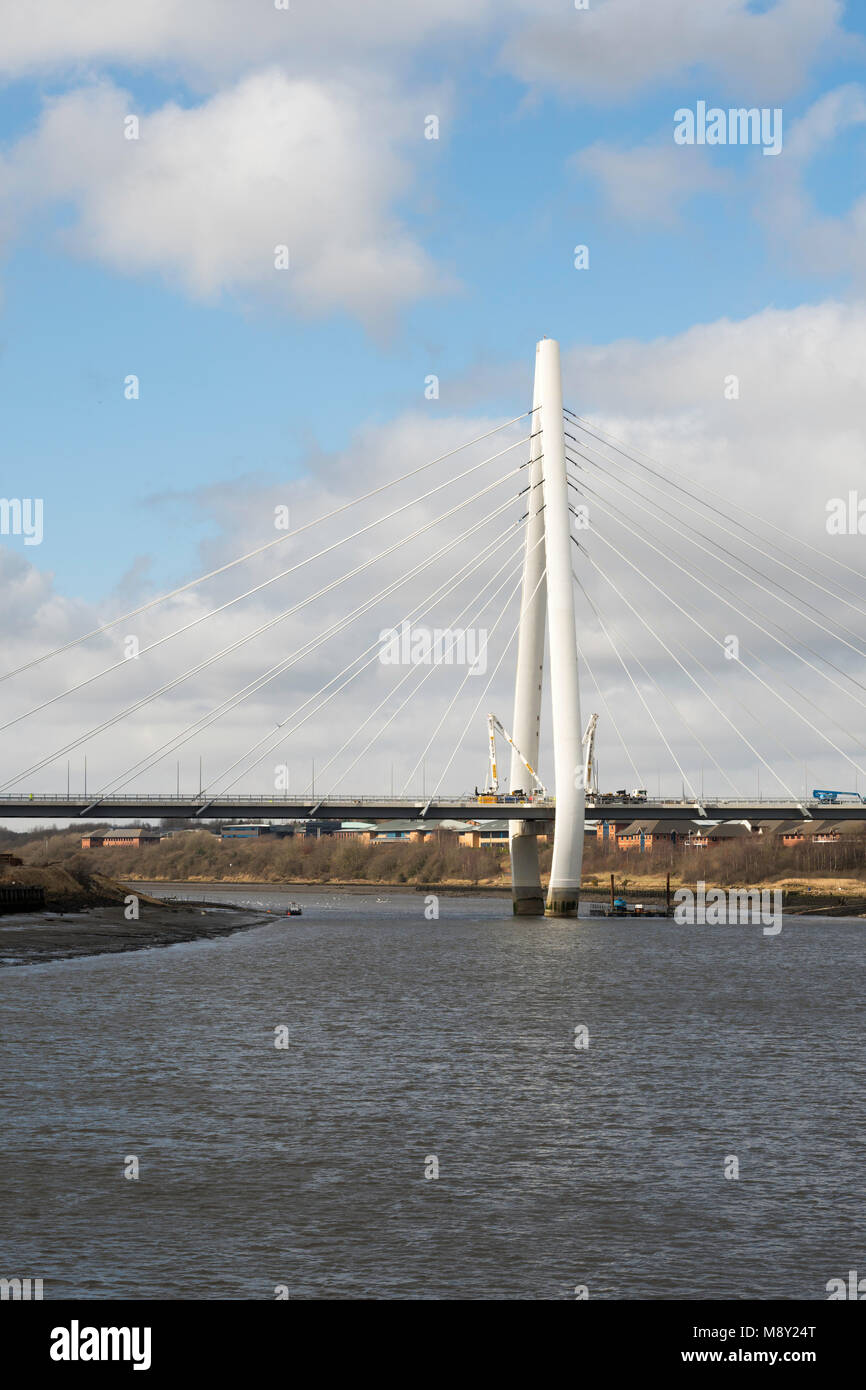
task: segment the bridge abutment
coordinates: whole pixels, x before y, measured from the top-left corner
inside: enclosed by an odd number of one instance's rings
[[[510,846],[513,910],[514,915],[529,916],[543,916],[545,911],[545,899],[541,883],[536,826],[532,822],[518,821],[510,823]]]

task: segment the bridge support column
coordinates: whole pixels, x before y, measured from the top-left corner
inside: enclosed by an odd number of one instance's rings
[[[530,449],[530,470],[520,619],[512,728],[514,740],[534,768],[538,766],[538,758],[546,613],[545,536],[541,435],[541,413],[539,409],[539,374],[536,366]],[[540,917],[544,912],[544,896],[541,884],[535,822],[511,820],[508,825],[514,914]],[[511,750],[510,791],[531,790],[526,785],[527,773],[517,753]]]
[[[566,466],[559,344],[546,338],[537,345],[536,388],[540,406],[549,641],[556,796],[556,814],[552,863],[546,903],[547,916],[577,916],[584,842],[585,790],[583,784],[583,761],[574,601],[572,544]]]

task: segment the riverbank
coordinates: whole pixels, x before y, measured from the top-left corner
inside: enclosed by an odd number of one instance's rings
[[[0,866],[0,886],[10,890],[29,894],[34,902],[40,902],[35,911],[43,910],[52,913],[67,913],[81,911],[99,906],[124,905],[130,890],[125,884],[104,873],[88,870],[73,864],[50,863],[41,865]],[[22,910],[13,906],[0,906],[0,923],[9,912],[16,916]],[[155,904],[159,901],[139,894],[140,899]]]
[[[101,905],[68,913],[43,912],[3,916],[0,920],[0,968],[168,946],[196,940],[221,938],[259,925],[273,918],[273,914],[220,905],[200,906],[194,903],[179,905],[140,900],[138,920],[127,921],[117,907]]]
[[[81,849],[81,830],[66,830],[19,843],[24,866],[12,871],[20,877],[44,866],[82,876],[106,876],[118,883],[261,886],[289,892],[306,887],[329,891],[412,891],[510,896],[510,863],[504,847],[474,848],[458,844],[456,836],[443,830],[427,841],[367,843],[349,838],[263,835],[248,839],[222,838],[208,829],[179,828],[156,844]],[[866,898],[866,835],[849,835],[834,843],[786,846],[776,834],[729,839],[700,849],[654,843],[650,853],[622,851],[587,836],[584,853],[583,895],[603,899],[608,895],[610,873],[615,875],[618,895],[639,899],[663,890],[669,872],[672,888],[695,887],[696,879],[723,888],[781,890],[791,905],[830,907],[851,904],[857,911]],[[539,852],[542,884],[550,871],[551,848],[543,845]]]
[[[866,916],[866,885],[858,879],[816,878],[810,881],[785,878],[769,879],[737,885],[737,891],[781,893],[783,910],[786,915],[830,915],[853,917]],[[666,885],[661,877],[626,875],[615,879],[615,894],[636,902],[644,901],[655,905],[666,900]],[[581,901],[609,901],[611,889],[594,878],[590,886],[584,885],[581,892]],[[672,878],[670,886],[671,899],[680,887],[695,892],[697,883]],[[708,876],[705,882],[706,891],[718,890],[728,893],[732,885],[715,882]]]

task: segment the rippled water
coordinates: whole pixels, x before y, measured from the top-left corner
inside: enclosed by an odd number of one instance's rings
[[[340,894],[296,892],[305,912],[223,940],[15,969],[3,974],[0,1276],[43,1277],[46,1297],[271,1298],[282,1283],[293,1297],[568,1298],[583,1284],[592,1298],[826,1297],[826,1280],[866,1266],[864,1195],[864,923],[797,919],[773,939],[754,927],[679,927],[667,921],[514,921],[506,899],[441,898],[439,921],[426,921],[421,894]],[[290,894],[194,889],[194,895],[284,908]],[[139,1181],[123,1178],[125,1155],[140,1159]],[[289,1049],[274,1048],[274,1029],[289,1027]],[[589,1049],[575,1050],[574,1029],[588,1027]],[[739,1158],[739,1180],[723,1176],[728,1155]],[[439,1179],[425,1179],[425,1162],[438,1158]]]

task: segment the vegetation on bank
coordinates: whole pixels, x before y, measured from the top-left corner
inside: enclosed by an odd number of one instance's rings
[[[125,903],[129,891],[126,885],[99,871],[91,864],[84,867],[71,858],[68,862],[40,865],[0,866],[0,883],[28,888],[41,888],[44,894],[44,910],[51,912],[76,912],[83,909],[101,905],[118,907]],[[4,909],[0,906],[0,914],[25,910],[13,904]],[[140,901],[155,904],[156,900],[144,894],[139,894]]]
[[[855,880],[866,890],[866,836],[865,832],[842,837],[834,843],[818,844],[809,841],[786,847],[780,835],[768,833],[731,839],[701,848],[685,848],[657,841],[650,852],[642,854],[637,850],[622,851],[596,841],[587,844],[584,856],[584,877],[606,881],[611,871],[616,874],[618,882],[629,881],[635,883],[652,880],[663,884],[669,872],[672,883],[688,885],[700,879],[722,886],[772,885],[797,880]]]
[[[425,843],[398,842],[374,845],[355,840],[290,838],[222,841],[209,831],[199,829],[172,836],[155,845],[138,849],[121,847],[81,850],[81,828],[74,831],[0,832],[0,848],[18,854],[30,866],[56,864],[77,872],[102,872],[116,880],[290,883],[358,883],[408,885],[510,886],[508,853],[498,849],[472,849],[458,845],[456,836],[444,831]],[[594,841],[587,841],[584,860],[584,889],[606,892],[611,871],[624,891],[647,891],[663,887],[668,871],[673,886],[693,884],[699,879],[721,886],[816,884],[827,890],[844,883],[846,892],[866,892],[866,834],[845,836],[835,843],[785,846],[779,836],[767,834],[726,841],[703,849],[685,849],[658,841],[650,852],[625,851]],[[540,855],[543,877],[549,869],[551,849],[542,845]]]
[[[97,868],[123,880],[190,882],[328,883],[365,882],[379,884],[464,883],[470,885],[510,882],[507,856],[492,850],[475,850],[458,845],[451,834],[428,842],[371,845],[353,840],[290,838],[222,841],[208,831],[200,830],[177,835],[141,849],[117,846],[81,851],[81,832],[61,832],[15,850],[30,864],[56,862]]]

